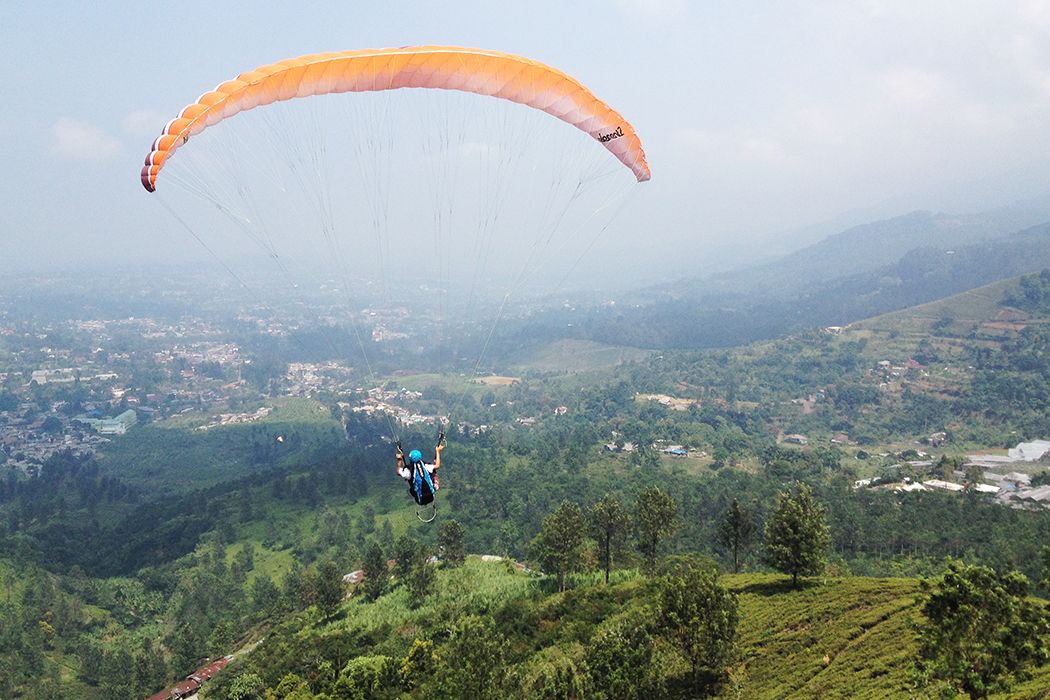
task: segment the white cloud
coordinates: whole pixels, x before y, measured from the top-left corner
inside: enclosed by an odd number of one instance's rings
[[[51,127],[51,144],[49,149],[52,154],[64,157],[87,160],[102,160],[118,154],[122,149],[120,141],[96,127],[78,121],[69,117],[62,117]]]
[[[159,134],[169,119],[159,113],[151,110],[137,110],[127,115],[123,121],[122,125],[125,132],[132,136],[139,137],[155,136]]]

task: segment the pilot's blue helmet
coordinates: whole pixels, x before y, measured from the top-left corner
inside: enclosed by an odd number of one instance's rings
[[[414,463],[422,461],[422,453],[418,450],[413,449],[408,455],[410,463]]]

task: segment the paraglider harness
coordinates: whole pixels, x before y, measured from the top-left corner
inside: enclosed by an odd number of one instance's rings
[[[433,505],[436,490],[431,475],[424,466],[421,460],[411,464],[412,474],[409,479],[409,491],[416,503],[420,507],[417,511],[417,517],[423,522],[431,522],[436,516],[436,505]],[[402,464],[405,459],[401,446],[400,439],[396,442],[397,452],[402,458]],[[443,431],[438,435],[437,446],[443,445],[445,441],[445,435]],[[424,517],[424,506],[430,506],[429,517]]]
[[[417,504],[422,506],[427,505],[433,502],[435,489],[431,476],[420,461],[412,465],[413,474],[409,482],[409,489],[413,497]]]

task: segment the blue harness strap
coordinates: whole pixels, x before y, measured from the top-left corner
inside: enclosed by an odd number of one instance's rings
[[[414,471],[414,475],[412,487],[413,496],[419,505],[425,505],[433,501],[435,489],[430,475],[424,467],[422,461],[413,465]]]

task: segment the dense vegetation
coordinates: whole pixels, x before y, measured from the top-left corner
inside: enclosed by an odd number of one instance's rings
[[[730,351],[663,354],[579,377],[531,373],[509,387],[456,390],[435,383],[423,387],[420,406],[455,405],[458,419],[445,453],[438,525],[456,522],[461,534],[419,525],[404,489],[393,477],[391,436],[385,421],[341,414],[332,396],[279,411],[260,424],[202,432],[179,426],[144,426],[118,442],[98,461],[59,453],[32,480],[8,475],[0,485],[0,563],[6,584],[0,625],[0,697],[141,697],[192,671],[202,660],[258,645],[207,687],[210,697],[286,697],[449,697],[457,687],[498,694],[512,688],[554,697],[586,691],[596,697],[712,692],[770,698],[789,687],[798,697],[903,695],[917,682],[909,670],[918,646],[906,630],[919,591],[916,581],[850,577],[937,575],[948,556],[1041,580],[1040,544],[1050,540],[1047,514],[1011,509],[972,494],[904,493],[852,487],[858,476],[913,470],[901,457],[920,438],[944,430],[948,462],[971,444],[1000,444],[1048,434],[1044,327],[1050,272],[1012,286],[1004,302],[1027,314],[1023,329],[990,331],[957,316],[919,333],[866,326],[837,335],[812,332]],[[736,648],[716,670],[698,665],[693,647],[716,654],[718,635],[699,641],[675,634],[677,610],[733,609]],[[502,555],[553,575],[548,579],[471,559],[459,569],[457,552]],[[798,589],[768,572],[719,578],[705,561],[751,572],[777,569],[805,584]],[[341,575],[362,568],[371,573],[355,599],[344,603]],[[704,601],[674,600],[673,577],[689,577]],[[810,520],[808,551],[792,553],[790,536]],[[784,497],[793,493],[811,500],[787,523]],[[643,397],[657,392],[690,401],[683,411]],[[778,434],[808,432],[809,447],[780,445]],[[666,444],[686,445],[694,454],[680,459],[659,452]],[[427,447],[432,433],[400,434],[403,443]],[[905,364],[900,377],[887,377],[878,363]],[[853,445],[828,446],[826,437],[847,432]],[[1018,692],[1035,697],[1042,671]],[[399,561],[389,590],[385,560]],[[653,669],[650,675],[628,673],[616,664]],[[441,546],[439,568],[426,561]],[[824,569],[832,578],[804,581]]]

